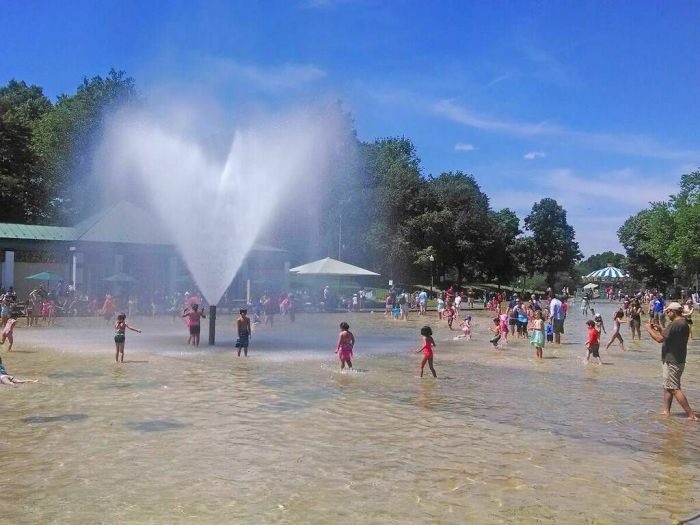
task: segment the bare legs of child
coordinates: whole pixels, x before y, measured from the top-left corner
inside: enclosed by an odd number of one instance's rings
[[[432,373],[434,378],[437,378],[437,375],[433,365],[433,357],[430,357],[424,356],[421,363],[420,375],[421,379],[423,376],[424,368],[426,363],[428,364],[429,368]]]

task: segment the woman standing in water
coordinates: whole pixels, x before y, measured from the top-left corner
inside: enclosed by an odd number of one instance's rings
[[[190,310],[185,312],[181,317],[187,317],[187,325],[189,328],[189,332],[188,345],[192,344],[197,347],[199,346],[201,325],[199,320],[202,318],[207,318],[203,311],[199,311],[199,304],[193,304]]]
[[[631,304],[628,311],[630,318],[629,322],[632,335],[632,340],[634,341],[636,335],[641,342],[641,316],[642,310],[641,306],[636,298]]]
[[[355,341],[354,335],[350,331],[348,322],[340,322],[340,332],[335,352],[337,353],[340,361],[340,367],[342,371],[346,363],[351,370],[352,368],[352,360]]]
[[[142,330],[129,326],[126,322],[126,315],[122,313],[117,316],[117,319],[114,325],[115,333],[114,339],[116,350],[115,361],[120,362],[120,353],[121,355],[121,361],[123,364],[124,358],[125,336],[126,328],[141,334]]]
[[[436,345],[436,344],[432,336],[432,329],[428,326],[424,326],[420,331],[422,338],[422,347],[416,350],[416,353],[423,353],[423,358],[421,362],[420,375],[422,379],[425,365],[428,364],[430,370],[436,379],[437,375],[433,365],[433,355],[434,357],[433,349]]]

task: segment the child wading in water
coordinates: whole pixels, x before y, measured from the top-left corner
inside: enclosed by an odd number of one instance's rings
[[[126,315],[122,313],[118,315],[114,326],[115,332],[114,340],[116,349],[116,353],[115,357],[116,363],[120,361],[119,357],[121,353],[121,361],[123,364],[124,357],[125,335],[126,329],[141,333],[141,330],[130,326],[126,323]]]
[[[247,317],[247,309],[240,309],[239,312],[240,315],[236,322],[238,337],[237,341],[235,345],[238,350],[237,355],[241,356],[241,350],[243,350],[245,356],[247,357],[250,336],[252,332],[251,327],[250,318]]]
[[[493,320],[494,326],[490,329],[494,333],[494,337],[490,341],[494,348],[498,348],[498,344],[502,336],[500,318],[496,316]]]
[[[543,359],[543,348],[545,344],[545,339],[544,322],[542,319],[542,314],[539,310],[534,312],[534,319],[532,323],[532,335],[530,341],[531,345],[536,348],[536,358]]]
[[[342,371],[345,367],[346,362],[350,369],[352,369],[352,360],[355,341],[354,335],[350,331],[348,322],[340,322],[340,332],[335,352],[337,353],[340,361],[340,367]]]
[[[586,365],[590,360],[591,355],[598,360],[598,364],[602,366],[602,362],[599,353],[599,343],[600,331],[596,328],[596,324],[593,320],[589,320],[585,323],[588,327],[588,339],[586,345],[588,351],[586,359]]]
[[[16,322],[16,318],[9,318],[5,324],[2,332],[2,336],[0,342],[3,346],[6,339],[9,341],[9,346],[8,351],[12,351],[13,341],[13,332]]]
[[[469,315],[464,318],[464,320],[461,325],[462,327],[462,331],[463,333],[462,338],[467,338],[465,339],[471,340],[471,332],[472,328],[471,323],[472,318]]]
[[[423,353],[423,358],[421,363],[420,376],[422,379],[425,365],[427,363],[434,377],[437,378],[437,375],[433,365],[433,349],[436,345],[432,335],[432,329],[428,326],[424,326],[420,331],[422,338],[423,344],[422,348],[416,350],[416,353]]]
[[[610,349],[609,348],[616,339],[619,340],[620,345],[623,351],[625,350],[624,346],[624,342],[622,337],[620,333],[620,328],[624,315],[624,313],[621,309],[614,314],[613,319],[614,325],[612,334],[610,340],[606,346],[606,350]]]
[[[197,347],[199,346],[201,325],[199,320],[202,318],[207,318],[203,311],[199,311],[199,304],[193,304],[190,311],[186,311],[182,316],[187,318],[187,325],[189,328],[189,337],[187,343],[188,345],[192,344]]]

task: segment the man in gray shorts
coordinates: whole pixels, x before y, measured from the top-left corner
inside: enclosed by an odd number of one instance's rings
[[[689,419],[694,420],[698,419],[691,409],[688,401],[681,388],[681,378],[685,365],[687,353],[687,344],[690,332],[688,324],[682,314],[683,306],[676,302],[672,302],[666,307],[665,312],[670,322],[663,331],[659,324],[648,323],[645,328],[655,342],[662,343],[662,362],[664,397],[664,415],[670,415],[671,405],[674,397],[686,412]]]

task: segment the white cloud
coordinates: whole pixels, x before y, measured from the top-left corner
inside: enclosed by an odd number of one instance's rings
[[[524,159],[529,160],[533,160],[539,158],[544,158],[548,156],[545,152],[537,151],[527,152],[523,157]]]
[[[298,88],[317,81],[327,76],[327,72],[312,64],[287,63],[279,65],[261,65],[245,63],[230,58],[211,58],[209,62],[210,70],[221,78],[231,78],[252,83],[257,87],[270,91],[275,91]]]
[[[474,145],[460,142],[460,143],[455,144],[454,149],[455,151],[466,152],[470,151],[474,151],[475,149]]]
[[[451,100],[441,100],[430,104],[430,112],[452,121],[480,130],[527,137],[546,136],[559,137],[589,148],[620,153],[632,156],[670,160],[681,160],[696,161],[700,156],[700,151],[677,149],[662,144],[652,137],[628,134],[617,134],[598,132],[577,131],[544,121],[532,123],[494,117],[476,112]]]
[[[671,177],[647,177],[634,170],[627,168],[599,173],[582,174],[570,169],[541,170],[510,175],[509,178],[527,181],[527,190],[503,189],[489,193],[494,208],[510,207],[522,217],[529,213],[533,204],[543,198],[548,197],[555,199],[567,212],[568,221],[576,230],[576,237],[584,254],[589,255],[607,250],[622,251],[617,236],[617,230],[628,217],[636,213],[653,201],[665,200],[675,190],[678,179]]]

